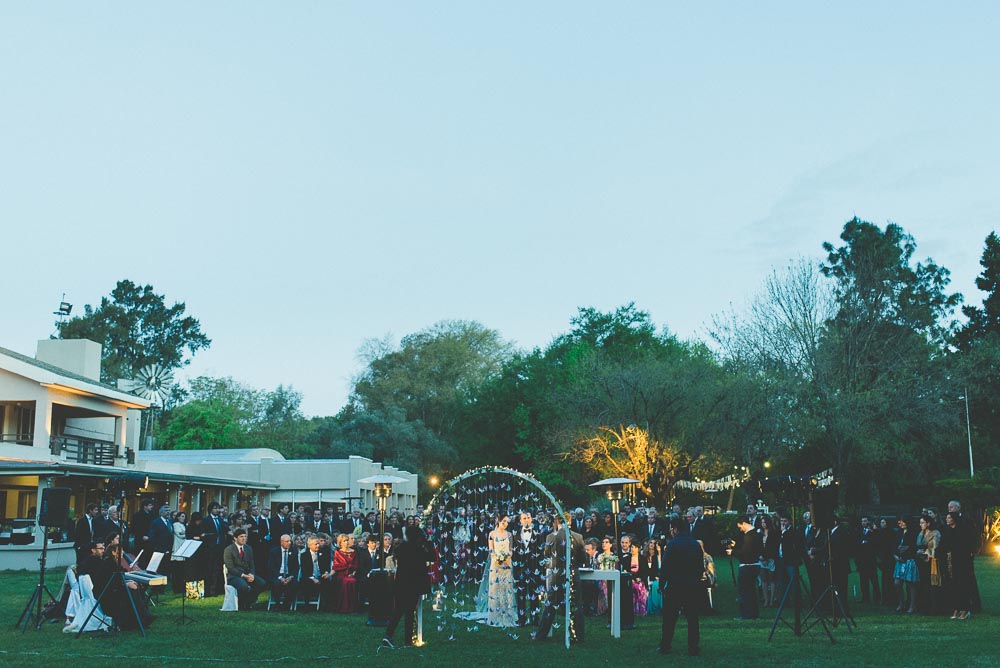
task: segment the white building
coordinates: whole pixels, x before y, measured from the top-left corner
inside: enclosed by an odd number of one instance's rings
[[[411,512],[417,504],[417,476],[355,456],[340,460],[287,460],[271,449],[236,450],[139,451],[140,421],[150,402],[100,382],[101,345],[85,340],[40,340],[35,359],[0,347],[0,569],[36,568],[42,533],[36,519],[44,487],[68,487],[71,491],[71,517],[80,517],[87,503],[111,501],[105,488],[110,479],[123,474],[145,474],[148,482],[136,495],[124,500],[128,516],[136,511],[140,495],[192,514],[217,500],[232,512],[253,502],[274,505],[286,502],[316,507],[375,508],[372,488],[356,481],[385,471],[408,481],[395,486],[389,505]],[[73,562],[72,527],[55,527],[55,541],[49,549],[49,565],[56,568]]]

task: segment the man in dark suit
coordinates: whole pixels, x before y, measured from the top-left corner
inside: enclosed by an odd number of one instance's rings
[[[566,603],[566,534],[564,530],[565,523],[571,522],[571,517],[568,512],[565,517],[552,515],[552,531],[545,537],[544,554],[549,563],[546,573],[546,584],[547,594],[545,606],[539,618],[538,628],[532,638],[537,641],[543,641],[548,638],[556,613]],[[573,627],[576,642],[583,642],[585,637],[584,628],[584,606],[580,599],[581,589],[579,577],[579,568],[586,566],[588,562],[582,535],[570,528],[570,551],[572,580],[570,601]]]
[[[201,528],[202,540],[206,554],[205,559],[207,569],[205,587],[206,597],[218,596],[224,593],[222,577],[223,554],[227,544],[228,525],[222,516],[222,508],[218,502],[212,502],[209,507],[209,513],[202,519]]]
[[[716,536],[713,521],[711,517],[704,514],[704,510],[702,506],[694,506],[694,521],[690,527],[690,533],[691,537],[702,542],[707,553],[714,556],[719,552],[720,544]]]
[[[277,512],[271,514],[271,529],[272,539],[276,540],[280,539],[280,536],[286,533],[291,534],[295,533],[292,529],[290,517],[290,507],[287,503],[279,504]]]
[[[333,530],[339,533],[349,533],[353,530],[353,526],[349,521],[347,514],[339,510],[334,511],[330,519],[330,523]],[[350,531],[347,531],[348,527],[350,527]]]
[[[652,539],[654,539],[662,543],[665,539],[666,531],[666,527],[662,520],[659,518],[655,509],[651,508],[646,512],[645,518],[637,518],[635,525],[637,536],[640,543],[644,543]]]
[[[832,573],[832,584],[836,589],[845,614],[850,615],[848,607],[849,594],[847,581],[851,570],[850,565],[851,547],[853,542],[849,528],[841,523],[838,518],[834,516],[829,534],[830,554],[830,569]],[[836,616],[841,611],[833,606],[831,600],[831,608]]]
[[[405,527],[405,541],[400,545],[396,555],[396,569],[394,587],[395,606],[382,640],[382,646],[393,648],[392,638],[400,620],[404,618],[404,645],[412,645],[416,607],[421,595],[430,592],[430,582],[427,566],[434,558],[433,549],[424,539],[421,529],[417,526],[413,525]]]
[[[173,524],[170,517],[171,511],[170,506],[164,505],[160,509],[158,518],[152,522],[148,530],[149,541],[148,539],[149,554],[146,563],[148,563],[154,552],[159,552],[164,554],[159,566],[157,572],[165,574],[170,563],[169,554],[172,550],[173,544]]]
[[[271,582],[272,598],[282,607],[289,607],[295,599],[298,584],[299,568],[299,555],[297,550],[292,548],[292,541],[289,534],[282,534],[279,539],[279,545],[270,549],[268,564],[268,571],[271,575]]]
[[[803,558],[802,536],[792,527],[791,517],[783,514],[780,518],[779,556],[781,580],[779,584],[782,597],[789,584],[793,582],[797,574]],[[794,598],[790,598],[791,602],[794,605]],[[789,596],[794,597],[794,590]],[[797,581],[794,586],[798,586]]]
[[[687,641],[689,655],[696,656],[700,651],[700,637],[699,614],[705,594],[702,579],[705,570],[702,550],[697,541],[687,531],[688,523],[680,518],[671,518],[669,525],[671,537],[663,552],[659,580],[663,597],[662,629],[659,653],[666,654],[670,652],[676,624],[680,611],[684,611],[688,627]]]
[[[263,558],[269,552],[265,538],[269,533],[269,528],[268,524],[261,514],[260,506],[255,503],[251,503],[249,510],[249,515],[247,519],[247,544],[254,550],[255,554],[261,555],[263,563],[259,565],[259,572],[265,577],[267,577],[267,559]]]
[[[108,534],[115,532],[120,536],[120,543],[128,545],[127,527],[125,522],[120,519],[120,511],[118,506],[109,506],[107,519],[103,520],[98,531],[97,538],[103,540],[107,538]]]
[[[807,574],[809,579],[810,592],[813,598],[812,605],[818,604],[820,596],[830,584],[828,548],[828,530],[818,528],[815,524],[809,523],[804,530],[805,561]]]
[[[738,620],[758,619],[759,615],[759,605],[757,587],[757,580],[760,570],[760,560],[763,549],[760,535],[755,529],[750,518],[744,514],[737,522],[737,526],[743,535],[743,540],[737,550],[737,554],[739,561],[739,572],[737,584],[740,613]]]
[[[368,600],[369,582],[369,574],[371,570],[378,567],[378,537],[374,534],[368,534],[365,544],[359,547],[358,552],[358,564],[357,577],[359,606],[367,604]]]
[[[363,532],[377,535],[379,532],[379,524],[377,516],[374,512],[368,512],[363,523]]]
[[[861,522],[861,531],[858,537],[857,551],[855,557],[855,563],[860,579],[860,589],[863,603],[873,602],[877,604],[881,602],[880,589],[878,579],[877,556],[879,545],[878,530],[873,526],[870,517],[862,517]]]
[[[630,532],[621,536],[620,543],[621,549],[618,555],[619,559],[618,566],[621,573],[620,583],[621,593],[620,599],[621,603],[620,620],[622,630],[636,630],[632,582],[634,577],[641,577],[640,573],[633,574],[631,570],[631,548],[634,537]]]
[[[145,552],[140,562],[143,567],[148,563],[149,555],[148,542],[149,538],[148,531],[155,517],[153,510],[154,506],[154,500],[147,498],[142,501],[140,512],[136,513],[132,520],[132,534],[134,538],[134,550],[136,554],[141,551]]]
[[[233,532],[233,543],[224,549],[223,562],[227,570],[227,584],[234,587],[237,591],[240,610],[248,610],[252,609],[259,595],[266,587],[266,581],[257,575],[255,565],[253,550],[247,543],[247,532],[240,527]]]
[[[519,516],[519,525],[511,537],[511,546],[512,566],[518,612],[519,625],[534,624],[537,616],[539,596],[544,590],[541,562],[545,537],[534,522],[530,512],[524,511]]]
[[[77,521],[74,536],[74,546],[76,553],[78,565],[91,556],[91,543],[99,539],[103,542],[103,537],[100,533],[101,524],[100,515],[100,506],[96,503],[90,503],[86,505],[85,514]]]
[[[331,581],[330,577],[331,563],[329,554],[320,551],[320,540],[315,537],[310,537],[307,542],[307,550],[301,554],[298,582],[299,591],[305,598],[310,598],[318,594],[325,597],[331,594]]]
[[[312,533],[318,533],[333,534],[333,529],[329,522],[325,519],[321,510],[317,509],[312,512],[312,517],[306,520],[305,530]]]
[[[345,533],[350,534],[355,532],[358,528],[363,526],[364,519],[359,509],[354,509],[350,515],[346,517],[340,528],[341,533]]]

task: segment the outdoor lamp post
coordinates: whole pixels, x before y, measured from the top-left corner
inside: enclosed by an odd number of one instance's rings
[[[639,483],[640,481],[629,478],[608,478],[590,484],[589,487],[603,488],[606,496],[612,504],[612,511],[614,524],[615,538],[614,550],[618,550],[620,541],[618,523],[618,518],[620,501],[624,496],[625,486]]]

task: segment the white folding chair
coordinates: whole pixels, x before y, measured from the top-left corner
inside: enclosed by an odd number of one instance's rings
[[[225,584],[224,587],[224,600],[220,611],[238,611],[238,596],[236,588],[228,584],[228,571],[225,565],[223,565],[223,580]]]

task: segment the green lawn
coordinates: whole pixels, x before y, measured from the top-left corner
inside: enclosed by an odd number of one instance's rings
[[[749,622],[734,622],[735,600],[727,562],[719,562],[720,586],[716,599],[720,614],[702,620],[703,655],[692,660],[682,652],[667,658],[654,654],[659,638],[659,618],[639,618],[637,631],[625,632],[621,640],[613,640],[602,622],[588,619],[586,643],[567,650],[559,643],[530,644],[527,629],[516,631],[517,641],[504,632],[480,626],[478,631],[467,631],[471,624],[462,623],[450,641],[451,631],[437,632],[438,620],[429,610],[425,619],[425,647],[376,652],[382,630],[365,626],[362,616],[252,612],[219,613],[221,598],[192,603],[187,609],[198,623],[179,627],[180,601],[172,594],[166,594],[156,611],[157,620],[144,640],[136,631],[114,637],[79,638],[61,633],[59,623],[23,633],[13,627],[36,582],[37,574],[18,572],[0,574],[0,608],[4,626],[0,633],[0,666],[69,665],[76,667],[104,665],[157,666],[170,664],[195,666],[211,663],[289,663],[320,659],[335,663],[365,661],[374,666],[399,665],[477,666],[486,663],[503,666],[527,659],[539,666],[637,665],[672,662],[705,665],[784,665],[899,666],[916,665],[955,666],[994,666],[1000,663],[1000,616],[993,612],[1000,589],[1000,564],[995,557],[977,559],[977,575],[987,611],[964,623],[944,618],[914,617],[884,612],[882,608],[853,605],[859,627],[852,635],[842,626],[834,631],[837,643],[833,646],[818,627],[801,640],[781,629],[770,644],[766,641],[772,619]],[[674,646],[683,650],[685,627],[681,620]],[[128,664],[108,663],[117,659],[128,659]],[[52,574],[56,587],[62,576]]]

